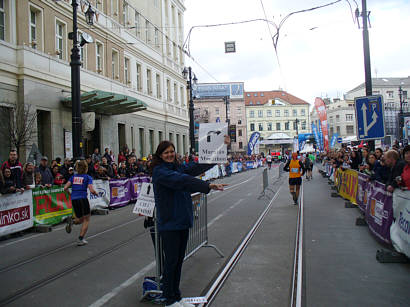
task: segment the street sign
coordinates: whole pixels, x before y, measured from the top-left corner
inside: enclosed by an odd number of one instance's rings
[[[227,123],[201,123],[199,127],[199,163],[211,164],[216,163],[225,163],[227,160],[227,145],[224,143],[225,137],[228,133],[228,127]]]
[[[356,118],[357,134],[358,140],[370,140],[384,138],[385,134],[384,115],[384,110],[383,99],[381,95],[371,96],[359,97],[355,98],[355,108]]]
[[[338,143],[342,143],[343,142],[343,138],[342,137],[338,137],[337,140]]]

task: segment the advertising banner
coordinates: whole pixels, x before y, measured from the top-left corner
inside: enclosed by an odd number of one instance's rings
[[[316,144],[318,149],[320,149],[320,142],[318,130],[316,125],[312,123],[312,131],[315,138]]]
[[[2,236],[24,230],[33,227],[33,219],[32,192],[33,191],[29,190],[22,193],[9,194],[0,196],[0,236]]]
[[[319,134],[319,150],[322,151],[324,150],[323,143],[323,138],[322,127],[319,119],[319,124],[318,128]]]
[[[336,173],[335,179],[339,189],[339,193],[343,198],[348,200],[353,203],[356,204],[356,200],[358,183],[358,172],[348,169],[343,171],[339,168]]]
[[[119,207],[127,205],[130,201],[131,200],[130,185],[130,181],[127,179],[118,179],[114,180],[110,180],[109,182],[110,190],[110,207]]]
[[[227,160],[227,145],[224,143],[225,135],[228,135],[228,127],[227,123],[207,123],[203,124],[200,124],[199,131],[199,163],[213,164],[214,163],[225,163]]]
[[[333,149],[335,146],[337,141],[338,135],[336,132],[334,135],[333,133],[333,135],[330,142],[330,149]]]
[[[87,197],[89,201],[91,211],[92,210],[100,208],[101,209],[108,208],[110,203],[110,192],[109,181],[105,180],[93,180],[93,186],[96,191],[97,191],[98,195],[95,195],[91,194],[89,190],[87,190]]]
[[[315,107],[321,123],[321,129],[323,136],[323,146],[324,150],[329,150],[329,140],[328,131],[327,116],[326,107],[324,101],[320,98],[317,97],[315,100]]]
[[[390,236],[390,228],[392,223],[393,217],[393,208],[392,204],[393,200],[392,193],[385,190],[385,185],[376,181],[369,183],[368,204],[366,210],[366,220],[368,224],[370,230],[376,237],[376,238],[385,243],[389,244],[391,243]]]
[[[67,216],[71,216],[72,214],[71,195],[67,192],[65,192],[63,186],[53,186],[50,188],[36,188],[32,190],[32,200],[34,221],[34,225],[42,224],[45,225],[53,225],[61,223]]]
[[[153,217],[154,213],[155,205],[155,201],[153,185],[150,183],[143,182],[145,183],[142,183],[140,191],[140,195],[134,207],[133,212],[133,213],[145,216],[152,217]]]
[[[247,156],[248,155],[252,155],[254,148],[260,137],[260,133],[258,132],[253,132],[249,139],[248,146]]]
[[[356,199],[356,203],[361,211],[365,212],[367,207],[368,201],[368,195],[369,187],[368,176],[362,173],[358,173],[358,187]]]
[[[394,247],[397,251],[404,254],[410,258],[410,191],[403,191],[396,189],[393,194],[393,211],[394,215],[393,222],[390,229],[391,240]]]
[[[139,177],[128,178],[129,182],[129,187],[130,201],[133,201],[137,199],[138,198],[142,183],[141,182]]]

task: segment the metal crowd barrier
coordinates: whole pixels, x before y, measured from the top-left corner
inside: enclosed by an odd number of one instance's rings
[[[195,193],[191,195],[192,199],[193,213],[193,227],[189,229],[189,236],[184,260],[185,260],[192,256],[202,247],[212,247],[222,258],[224,255],[214,244],[209,244],[208,237],[208,226],[207,203],[207,194]],[[145,300],[148,299],[153,300],[162,294],[160,287],[160,282],[163,271],[163,257],[162,244],[155,219],[155,248],[156,270],[155,280],[157,284],[157,289],[153,289],[145,292],[141,300]],[[156,209],[155,211],[155,217],[156,215]]]

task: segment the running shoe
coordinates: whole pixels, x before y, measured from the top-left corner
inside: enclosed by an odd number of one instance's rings
[[[77,246],[83,246],[87,244],[89,244],[87,243],[89,242],[84,239],[80,240],[80,238],[77,242]]]
[[[73,220],[71,216],[69,216],[66,221],[66,224],[65,229],[67,233],[71,233],[72,230]]]
[[[190,303],[186,302],[185,302],[182,300],[178,302],[181,306],[186,307],[194,307],[196,306]]]

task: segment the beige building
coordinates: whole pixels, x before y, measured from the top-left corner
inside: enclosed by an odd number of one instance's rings
[[[284,137],[283,133],[291,140],[299,134],[310,132],[309,121],[309,103],[284,91],[279,90],[277,91],[265,91],[245,92],[246,117],[247,123],[247,133],[250,137],[253,132],[260,132],[263,144],[259,148],[263,152],[270,150],[278,151],[281,150],[291,150],[292,146],[292,141],[285,143],[270,137],[274,134],[281,133],[281,137]]]
[[[153,152],[160,141],[164,139],[172,140],[181,154],[188,151],[189,142],[186,82],[183,78],[184,58],[181,47],[183,43],[183,17],[185,9],[183,0],[79,0],[78,17],[79,34],[86,32],[93,37],[94,42],[83,46],[81,50],[81,87],[83,110],[94,114],[87,121],[91,128],[83,132],[85,153],[89,153],[96,147],[111,147],[116,154],[123,147],[135,148],[139,157]],[[8,112],[18,104],[26,106],[31,105],[37,115],[35,132],[31,141],[27,144],[26,151],[30,150],[32,144],[38,145],[40,152],[51,157],[70,156],[71,110],[68,106],[71,94],[70,58],[72,43],[67,34],[72,31],[72,11],[71,0],[0,0],[0,102],[3,113]],[[96,12],[93,26],[86,25],[84,12],[88,9],[88,1]],[[5,159],[10,144],[8,139],[3,137],[0,159]],[[133,101],[145,106],[146,110],[130,113]]]
[[[236,132],[236,142],[231,142],[231,151],[237,153],[242,153],[246,151],[247,141],[245,104],[243,88],[244,88],[244,83],[203,83],[196,86],[194,93],[195,98],[194,103],[198,120],[201,122],[207,123],[226,122],[228,114],[228,117],[230,125]],[[228,100],[228,107],[225,105]],[[229,98],[227,100],[223,97]]]

